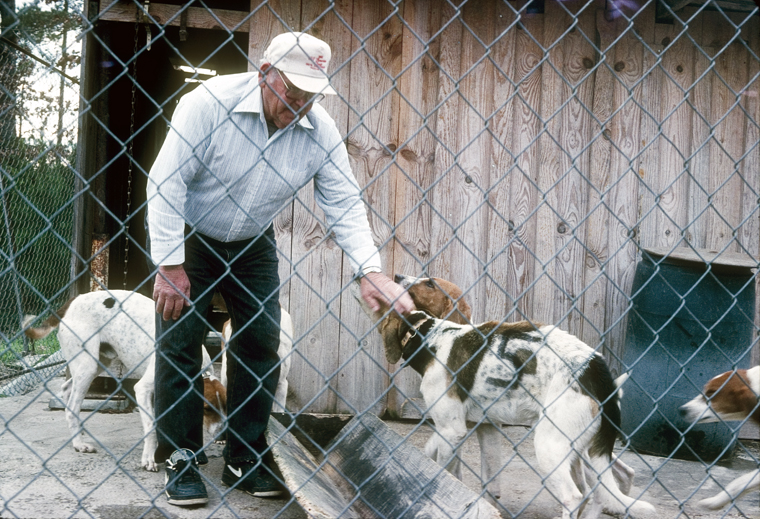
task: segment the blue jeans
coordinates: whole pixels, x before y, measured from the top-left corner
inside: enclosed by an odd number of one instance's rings
[[[155,412],[157,419],[158,447],[155,458],[158,463],[168,459],[173,451],[185,447],[197,453],[203,446],[203,383],[201,375],[202,359],[201,347],[207,327],[206,315],[213,294],[217,289],[224,298],[235,334],[227,348],[227,403],[228,425],[224,458],[229,463],[258,460],[267,449],[264,433],[267,426],[280,371],[278,354],[280,313],[278,263],[273,227],[255,239],[225,243],[191,232],[186,236],[184,268],[190,281],[192,306],[185,308],[179,320],[164,321],[161,315],[156,314],[157,351],[155,373]]]

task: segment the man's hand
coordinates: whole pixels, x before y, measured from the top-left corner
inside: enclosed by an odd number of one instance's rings
[[[163,319],[167,320],[171,319],[175,320],[179,319],[184,306],[190,306],[189,300],[190,294],[190,282],[181,264],[174,266],[160,266],[154,284],[153,298],[156,303],[156,312],[162,315]]]
[[[389,307],[392,305],[396,312],[402,315],[408,314],[416,308],[410,296],[403,288],[381,273],[374,272],[367,274],[361,278],[361,296],[374,312],[381,310],[381,307]]]

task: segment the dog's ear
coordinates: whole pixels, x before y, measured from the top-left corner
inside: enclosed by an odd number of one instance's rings
[[[380,326],[380,332],[383,338],[386,358],[390,364],[396,364],[401,358],[402,354],[401,339],[399,336],[399,332],[402,321],[400,317],[395,313],[390,313],[383,321]]]
[[[457,310],[453,311],[453,312],[449,318],[449,320],[458,324],[467,325],[471,317],[471,309],[467,302],[462,298],[460,298],[457,304]]]

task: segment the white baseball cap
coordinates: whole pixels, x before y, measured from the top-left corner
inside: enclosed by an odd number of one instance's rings
[[[266,50],[261,63],[269,63],[284,74],[295,86],[304,91],[312,93],[336,94],[335,90],[330,86],[327,70],[331,57],[331,49],[327,43],[309,34],[298,32],[288,32],[276,36]]]

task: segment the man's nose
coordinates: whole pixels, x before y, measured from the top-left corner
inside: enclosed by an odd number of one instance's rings
[[[304,106],[308,104],[308,101],[303,99],[297,99],[290,103],[290,106],[296,111],[297,111],[301,110]]]

